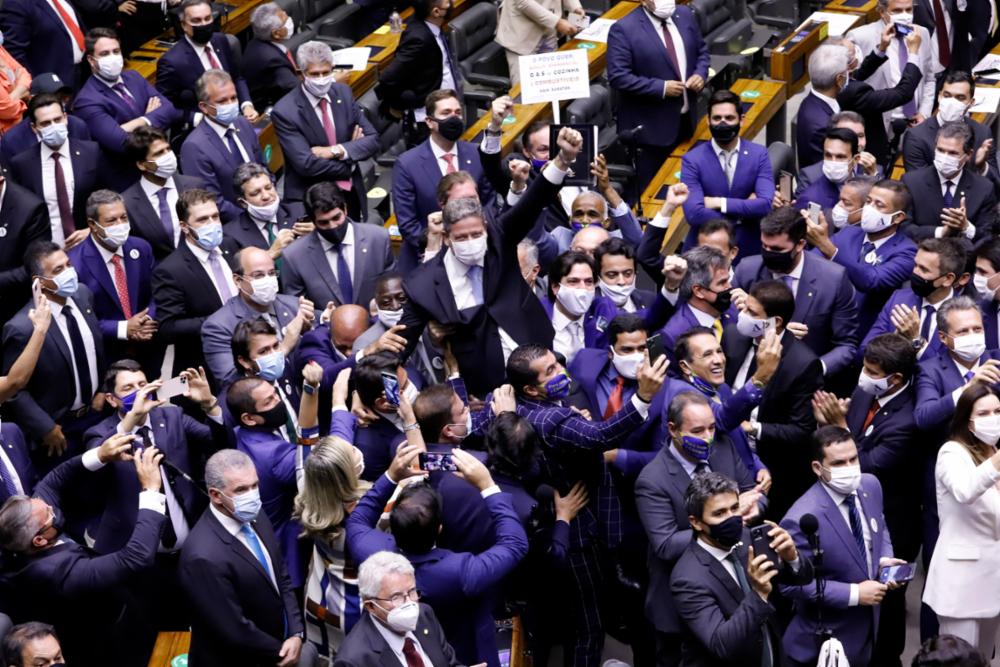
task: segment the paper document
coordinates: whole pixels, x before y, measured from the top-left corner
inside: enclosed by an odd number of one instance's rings
[[[854,14],[818,11],[809,16],[803,23],[803,25],[809,21],[824,22],[828,23],[828,37],[838,37],[844,34],[858,23],[860,17]],[[803,29],[800,25],[799,30]]]
[[[973,74],[983,70],[996,69],[1000,69],[1000,56],[990,53],[985,56],[978,64],[973,67]]]
[[[609,30],[616,21],[615,19],[597,18],[584,30],[577,34],[575,38],[579,40],[591,41],[605,43],[607,42]]]
[[[353,47],[332,51],[334,65],[350,65],[352,71],[357,71],[364,70],[367,66],[371,51],[371,47]]]
[[[977,86],[974,98],[974,104],[970,109],[970,113],[995,113],[1000,103],[1000,89],[981,87]]]

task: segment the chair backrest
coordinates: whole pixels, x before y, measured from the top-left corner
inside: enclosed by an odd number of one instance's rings
[[[232,66],[234,72],[242,72],[242,47],[237,36],[228,33],[224,33],[228,44],[230,48],[230,53],[233,60]]]
[[[285,11],[293,20],[297,29],[301,29],[304,25],[306,20],[305,12],[301,0],[275,0],[275,3]]]
[[[612,121],[611,93],[608,89],[600,85],[590,85],[590,97],[576,99],[569,104],[564,112],[568,123],[575,124],[591,124],[601,128],[608,126]]]
[[[702,34],[706,37],[726,23],[733,20],[731,8],[725,0],[691,0],[690,6],[698,19]]]
[[[399,141],[402,137],[402,123],[388,118],[379,113],[379,102],[373,88],[362,95],[357,101],[366,117],[378,132],[379,138],[379,144],[378,153],[381,154],[390,151]]]
[[[485,45],[493,42],[496,33],[497,23],[497,13],[496,6],[489,2],[481,2],[474,5],[449,22],[450,34],[450,43],[456,58],[460,62],[469,57]]]
[[[320,18],[333,10],[338,6],[343,4],[343,0],[301,0],[304,4],[307,21],[313,21]]]
[[[784,142],[777,141],[772,143],[767,147],[769,159],[772,167],[775,183],[778,183],[781,171],[785,171],[794,174],[795,172],[795,154],[791,146]]]

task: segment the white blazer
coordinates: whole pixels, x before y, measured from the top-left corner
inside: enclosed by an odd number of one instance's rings
[[[989,618],[1000,616],[1000,527],[1000,493],[995,486],[1000,474],[989,459],[976,467],[968,450],[959,443],[950,440],[941,447],[936,461],[935,476],[940,532],[929,569],[923,599],[938,615],[955,618]]]

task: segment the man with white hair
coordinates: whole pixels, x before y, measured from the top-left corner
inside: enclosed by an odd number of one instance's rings
[[[297,50],[298,65],[303,75],[302,84],[283,97],[274,107],[271,115],[284,157],[286,170],[284,194],[287,201],[301,201],[310,185],[324,181],[334,181],[344,193],[350,217],[356,220],[366,220],[365,191],[360,172],[356,167],[359,162],[372,156],[378,151],[378,134],[355,101],[350,87],[334,81],[332,50],[328,45],[317,41],[308,41]]]
[[[837,95],[845,88],[849,80],[848,54],[842,46],[831,44],[822,44],[810,56],[808,64],[810,83],[810,91],[800,105],[796,120],[797,124],[796,137],[798,164],[802,167],[823,161],[823,141],[831,116],[840,111]]]
[[[204,472],[211,505],[192,530],[182,550],[179,569],[181,585],[191,604],[192,635],[189,659],[192,666],[275,665],[289,667],[299,664],[304,627],[301,613],[272,527],[266,515],[262,513],[257,472],[249,456],[239,450],[223,449],[208,459]],[[303,665],[313,664],[302,656]]]
[[[413,566],[403,555],[387,551],[378,551],[361,563],[358,574],[358,587],[364,613],[342,644],[336,656],[335,667],[382,667],[397,662],[403,667],[454,667],[459,663],[431,607],[420,603]]]
[[[257,7],[251,16],[251,26],[254,36],[244,51],[242,63],[245,77],[249,86],[251,98],[258,109],[265,109],[274,104],[282,97],[300,84],[300,73],[292,51],[287,44],[295,30],[294,20],[275,2],[267,2]]]

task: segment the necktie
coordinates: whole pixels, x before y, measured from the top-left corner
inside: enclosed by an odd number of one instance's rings
[[[244,159],[237,142],[234,129],[232,128],[228,128],[225,133],[229,150],[231,154],[231,162],[237,165],[243,164]]]
[[[136,449],[138,453],[147,448],[153,447],[153,443],[150,434],[150,428],[147,426],[142,426],[135,430],[138,436],[139,436],[140,442],[136,444]]]
[[[483,295],[482,274],[482,268],[477,265],[472,265],[468,270],[466,276],[470,285],[476,306],[481,305],[484,301]]]
[[[139,114],[140,112],[133,97],[122,82],[118,82],[111,87],[116,91],[133,113]]]
[[[794,281],[793,277],[789,275],[781,276],[782,281],[794,295]]]
[[[710,472],[710,468],[707,462],[700,462],[696,464],[694,472],[695,476],[708,472]]]
[[[721,342],[723,333],[723,326],[720,319],[714,319],[712,327],[715,333],[717,341]]]
[[[869,241],[865,241],[862,246],[861,251],[861,261],[868,263],[872,263],[866,259],[869,254],[875,250],[875,244]]]
[[[929,305],[923,306],[924,314],[923,321],[921,325],[920,335],[923,340],[928,341],[929,339],[931,326],[935,315],[935,310],[933,306]]]
[[[446,153],[441,157],[446,163],[446,174],[450,174],[456,172],[457,170],[453,161],[455,156],[451,153]]]
[[[607,420],[619,411],[622,407],[625,378],[621,376],[617,376],[615,384],[609,396],[606,408],[603,415],[603,419]]]
[[[59,15],[63,23],[65,24],[81,52],[85,50],[84,36],[77,22],[73,16],[62,7],[60,0],[53,0],[52,4]]]
[[[857,495],[852,493],[843,501],[848,510],[848,514],[851,531],[861,554],[867,563],[867,553],[860,514],[858,511],[856,501]]]
[[[949,180],[945,182],[945,190],[943,198],[943,204],[944,208],[952,208],[953,206],[954,200],[952,188],[953,188],[953,182]]]
[[[684,81],[686,78],[680,68],[679,62],[671,34],[666,20],[661,20],[661,27],[664,39],[665,47],[667,51],[670,62],[677,74],[678,80]]]
[[[286,57],[290,63],[297,76],[300,72],[300,71],[295,60],[293,56],[289,50],[284,51]]]
[[[325,134],[330,146],[338,145],[336,137],[336,129],[332,114],[329,108],[328,98],[324,97],[319,100],[319,106],[321,114],[323,127]],[[344,191],[350,191],[354,184],[349,180],[339,180],[335,182],[339,188]]]
[[[950,45],[944,17],[944,10],[940,0],[932,0],[935,25],[935,35],[939,49],[939,61],[946,69],[950,64],[951,55],[950,52]]]
[[[243,523],[240,528],[240,532],[245,538],[250,549],[270,579],[272,575],[271,569],[264,553],[263,547],[254,531],[249,524]]]
[[[232,296],[228,283],[225,278],[219,258],[219,254],[215,249],[209,253],[209,264],[215,280],[216,286],[223,304],[225,304]]]
[[[173,220],[167,198],[169,189],[164,187],[157,191],[156,195],[158,199],[158,203],[160,220],[170,240],[172,247],[174,244],[175,235],[174,230]]]
[[[404,641],[403,650],[404,656],[406,660],[407,667],[425,667],[425,664],[420,655],[417,649],[416,644],[413,639],[406,637]]]
[[[63,307],[62,312],[65,319],[73,353],[75,369],[79,383],[81,403],[88,405],[93,395],[93,389],[90,371],[90,364],[83,338],[76,320],[73,314],[73,309],[68,301]]]
[[[54,161],[54,176],[57,204],[59,210],[63,232],[66,238],[75,231],[72,208],[64,172],[61,162],[62,155],[58,152],[54,152],[51,156]]]
[[[345,256],[346,250],[342,244],[337,244],[332,248],[336,252],[337,280],[341,290],[344,304],[354,303],[353,284],[349,268]]]
[[[223,69],[214,53],[214,51],[210,45],[206,45],[204,49],[205,52],[212,69]]]
[[[966,372],[964,376],[963,376],[966,383],[970,382],[975,375],[975,371],[971,371]]]
[[[163,547],[167,549],[171,549],[176,545],[177,537],[170,514],[170,504],[167,503],[165,512],[166,514],[166,519],[160,541]],[[143,450],[154,446],[151,436],[151,429],[147,426],[142,426],[135,430],[140,439],[134,442],[136,453],[141,453]]]
[[[265,232],[267,240],[269,246],[273,245],[276,239],[276,234],[274,230],[275,224],[273,221],[265,223]]]
[[[126,274],[122,265],[122,261],[120,256],[116,254],[111,257],[114,273],[114,283],[125,319],[130,319],[132,316],[132,311]]]
[[[735,572],[737,580],[741,589],[745,595],[752,594],[752,589],[747,578],[744,567],[739,558],[736,551],[734,550],[727,555],[726,557],[730,562]]]
[[[18,489],[15,480],[15,472],[0,458],[0,479],[2,479],[2,501],[6,501],[10,497],[18,494]],[[0,448],[5,444],[0,439]]]
[[[456,74],[460,72],[451,49],[448,37],[444,29],[442,29],[439,38],[444,53],[447,58],[456,90],[461,94],[462,84],[461,76]]]
[[[897,38],[899,67],[901,73],[908,62],[908,53],[907,48],[902,38]],[[917,114],[917,108],[912,96],[903,106],[903,113],[907,118],[911,118]]]
[[[872,403],[868,412],[862,426],[862,431],[866,430],[872,422],[874,418],[877,413],[881,408],[880,402],[876,398]]]
[[[731,163],[732,153],[728,153],[724,150],[719,153],[721,162],[724,167],[724,171],[727,181],[728,186],[732,187],[733,173],[732,175]]]

